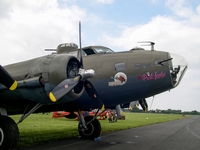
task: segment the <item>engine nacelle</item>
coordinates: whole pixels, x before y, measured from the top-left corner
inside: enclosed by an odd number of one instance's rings
[[[42,75],[45,81],[45,89],[47,92],[47,93],[51,91],[60,83],[64,80],[68,78],[73,78],[77,76],[79,71],[80,66],[79,61],[76,57],[66,54],[54,54],[56,55],[50,55],[52,56],[48,58],[46,58],[47,60],[45,60],[50,63],[48,64],[43,65],[44,69],[45,70],[49,70],[46,72],[44,71]],[[81,96],[84,90],[84,87],[82,82],[81,81],[78,85],[67,94],[58,101],[65,101],[63,102],[75,100]],[[50,60],[47,59],[52,59]]]

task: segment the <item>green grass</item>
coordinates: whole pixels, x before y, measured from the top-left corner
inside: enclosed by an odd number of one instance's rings
[[[77,128],[78,126],[78,122],[73,119],[72,120],[64,118],[59,118],[53,119],[52,117],[52,113],[48,114],[33,114],[31,115],[21,123],[18,125],[20,133],[20,137],[19,146],[28,146],[46,142],[56,141],[57,140],[70,138],[74,137],[78,137],[79,135]],[[109,123],[108,120],[100,120],[100,121],[102,128],[102,133],[110,132],[115,131],[133,128],[137,127],[142,126],[159,123],[168,121],[180,119],[185,118],[181,116],[183,115],[163,114],[159,114],[139,113],[125,113],[126,120],[119,120],[115,123]],[[20,115],[13,115],[15,116],[11,116],[16,122],[20,119]]]

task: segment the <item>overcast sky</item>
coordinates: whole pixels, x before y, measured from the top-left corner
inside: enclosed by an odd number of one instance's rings
[[[138,41],[154,41],[156,50],[166,51],[176,53],[186,58],[188,62],[189,67],[182,81],[178,87],[168,92],[155,96],[151,109],[179,109],[185,111],[190,111],[195,110],[200,111],[200,78],[200,47],[200,2],[196,0],[108,0],[20,0],[0,0],[0,49],[1,65],[5,65],[41,56],[48,54],[43,50],[46,48],[56,48],[59,43],[73,42],[78,44],[78,21],[82,21],[82,42],[83,46],[96,45],[103,45],[109,47],[115,51],[123,51],[128,50],[136,46]],[[147,100],[150,106],[153,98],[148,98]]]

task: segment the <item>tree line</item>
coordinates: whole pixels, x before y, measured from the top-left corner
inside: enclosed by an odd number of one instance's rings
[[[165,110],[157,109],[155,110],[149,110],[148,112],[152,113],[156,113],[169,114],[176,114],[191,115],[200,115],[200,112],[196,111],[198,110],[186,111],[179,110],[169,109]],[[128,111],[132,112],[136,112],[140,113],[145,112],[141,109],[137,108],[133,108],[133,109]]]

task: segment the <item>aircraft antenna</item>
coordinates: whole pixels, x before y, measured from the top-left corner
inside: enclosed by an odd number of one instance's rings
[[[57,49],[45,49],[45,51],[57,51]]]
[[[55,53],[57,53],[57,49],[45,49],[46,52],[52,52],[52,54]]]
[[[45,57],[46,54],[44,52],[41,48],[39,48]]]
[[[140,42],[137,43],[150,43],[148,44],[140,45],[142,46],[151,46],[151,50],[154,51],[154,47],[155,43],[150,41],[144,41]],[[150,44],[151,45],[149,45],[149,44]]]

